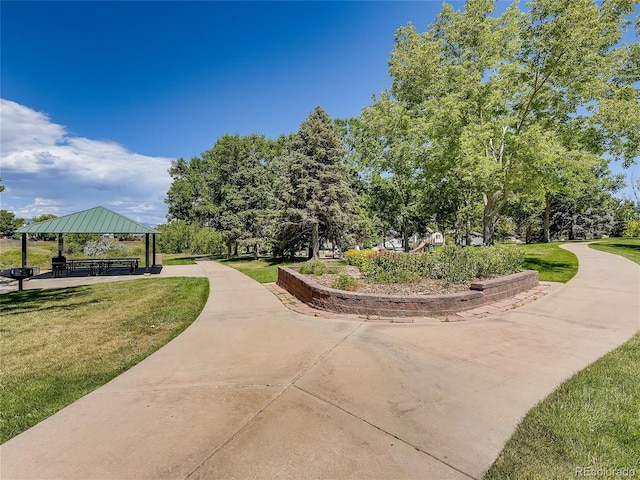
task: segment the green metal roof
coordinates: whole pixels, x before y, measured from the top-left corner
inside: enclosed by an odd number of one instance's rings
[[[106,208],[100,206],[91,209],[49,220],[32,224],[16,230],[16,233],[84,233],[107,234],[158,234],[160,232],[114,212]]]

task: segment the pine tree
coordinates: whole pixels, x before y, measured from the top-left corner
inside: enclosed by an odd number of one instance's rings
[[[340,131],[321,107],[317,106],[307,119],[303,121],[298,132],[290,138],[281,161],[281,173],[278,191],[280,221],[278,226],[279,232],[278,236],[281,249],[294,249],[304,240],[308,240],[310,247],[310,257],[319,258],[320,242],[321,237],[338,243],[344,240],[346,230],[352,220],[353,196],[349,186],[349,176],[343,161],[346,152],[341,139]]]

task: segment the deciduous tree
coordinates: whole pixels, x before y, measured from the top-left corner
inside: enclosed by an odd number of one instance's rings
[[[622,33],[629,22],[624,18],[634,10],[634,2],[630,0],[596,2],[592,0],[532,0],[523,13],[514,2],[500,17],[491,16],[496,2],[489,0],[468,0],[462,13],[445,4],[440,14],[426,32],[419,34],[411,24],[398,30],[389,70],[393,77],[392,96],[414,111],[428,139],[428,156],[432,162],[461,166],[474,180],[474,188],[483,201],[483,231],[485,244],[493,243],[493,228],[502,208],[515,192],[531,192],[545,183],[539,166],[568,156],[605,155],[629,165],[640,152],[640,126],[638,45],[620,45]]]

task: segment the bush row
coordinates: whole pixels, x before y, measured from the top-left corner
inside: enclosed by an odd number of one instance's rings
[[[349,264],[357,266],[369,281],[375,283],[407,283],[423,278],[441,279],[448,283],[465,283],[474,278],[484,278],[515,273],[519,270],[524,258],[524,254],[520,248],[514,245],[503,245],[488,247],[478,247],[460,248],[453,245],[447,245],[437,251],[429,253],[413,254],[384,251],[348,251],[346,257]]]
[[[225,251],[224,240],[222,234],[212,228],[189,224],[182,220],[175,220],[166,225],[159,226],[158,230],[163,234],[158,236],[157,244],[159,251],[168,254],[178,254],[182,253],[210,255],[222,255]]]

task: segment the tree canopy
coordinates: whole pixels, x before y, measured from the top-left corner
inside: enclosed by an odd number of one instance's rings
[[[441,171],[458,169],[467,173],[483,203],[483,231],[485,243],[492,243],[495,223],[502,209],[515,193],[536,190],[546,183],[546,165],[561,162],[584,162],[593,157],[606,155],[629,165],[640,152],[640,114],[638,89],[633,86],[638,79],[637,47],[619,44],[623,30],[630,22],[624,17],[633,11],[633,1],[616,1],[597,3],[592,0],[533,0],[524,13],[515,2],[499,17],[491,16],[496,2],[488,0],[468,0],[463,11],[455,11],[448,3],[426,32],[418,33],[413,25],[398,29],[390,63],[393,84],[388,96],[415,118],[427,146],[426,170],[436,164]]]
[[[260,135],[225,135],[200,157],[173,162],[170,172],[174,180],[167,196],[169,218],[217,230],[227,244],[228,254],[243,245],[253,248],[254,254],[267,247],[277,255],[292,254],[305,247],[315,257],[324,241],[343,246],[374,244],[392,235],[402,237],[404,249],[409,250],[409,236],[437,228],[454,237],[457,243],[470,245],[473,231],[481,231],[485,245],[515,234],[528,241],[605,235],[625,231],[624,224],[640,219],[639,201],[619,201],[611,196],[621,187],[621,179],[610,173],[611,161],[628,167],[640,156],[640,46],[622,41],[636,3],[631,0],[531,0],[523,10],[516,1],[496,15],[496,0],[468,0],[461,11],[446,3],[431,25],[421,33],[411,24],[398,28],[389,62],[390,87],[374,97],[358,117],[334,121],[318,106],[293,134],[272,140]]]

